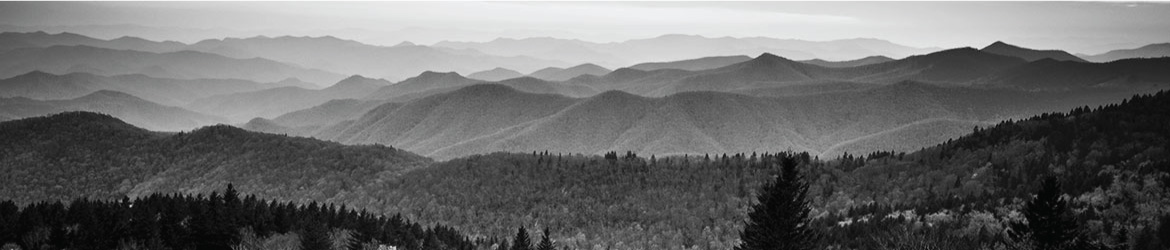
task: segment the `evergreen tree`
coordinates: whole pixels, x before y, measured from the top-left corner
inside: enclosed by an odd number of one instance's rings
[[[528,234],[523,226],[519,230],[512,243],[512,250],[533,250],[532,247],[531,241]]]
[[[326,229],[321,223],[309,223],[303,227],[301,231],[301,250],[330,250],[331,244]]]
[[[819,239],[819,234],[810,227],[810,210],[807,197],[808,186],[798,171],[795,159],[785,155],[781,160],[782,168],[781,174],[773,182],[763,186],[759,195],[757,204],[752,207],[752,211],[748,215],[748,222],[741,234],[742,243],[734,248],[738,250],[814,249]]]
[[[1035,196],[1026,206],[1023,212],[1026,222],[1013,224],[1013,236],[1019,241],[1028,241],[1040,250],[1070,249],[1077,244],[1079,234],[1076,220],[1069,213],[1067,201],[1061,197],[1061,185],[1055,177],[1047,177],[1042,181],[1041,187]]]
[[[555,248],[552,243],[549,236],[549,232],[547,228],[543,231],[543,236],[541,242],[537,245],[536,250],[555,250]]]

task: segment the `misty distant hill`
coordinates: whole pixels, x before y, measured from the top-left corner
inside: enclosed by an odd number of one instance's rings
[[[724,67],[729,65],[743,62],[752,59],[751,57],[742,55],[738,56],[718,56],[667,62],[640,63],[629,67],[628,68],[646,71],[650,71],[664,69],[675,69],[691,71],[705,70],[710,69]]]
[[[561,68],[551,67],[538,70],[529,74],[528,76],[545,80],[554,81],[565,81],[583,75],[590,75],[599,76],[607,74],[611,72],[609,69],[593,64],[586,63],[568,68]]]
[[[160,104],[175,106],[182,106],[196,99],[216,95],[252,91],[283,86],[290,83],[286,81],[275,83],[259,83],[245,80],[225,79],[195,79],[191,80],[181,79],[157,78],[138,74],[130,75],[103,76],[86,73],[73,73],[58,75],[37,71],[5,79],[0,79],[0,97],[24,97],[41,100],[54,99],[70,99],[86,95],[98,90],[111,90],[130,94]]]
[[[219,54],[235,58],[247,58],[260,57],[346,74],[357,74],[380,78],[401,79],[427,71],[448,71],[471,72],[486,70],[501,67],[524,71],[529,71],[551,66],[562,66],[567,64],[559,61],[538,59],[526,56],[499,56],[486,54],[471,50],[455,50],[416,45],[398,46],[375,46],[329,36],[321,37],[302,37],[282,36],[280,37],[262,37],[215,39],[204,40],[191,45],[188,49]]]
[[[524,74],[510,69],[502,68],[497,67],[497,68],[489,70],[476,72],[470,74],[466,77],[468,78],[487,81],[497,81],[520,77],[524,76]]]
[[[182,79],[221,78],[243,79],[260,82],[274,82],[293,77],[315,83],[335,82],[344,76],[324,71],[299,67],[261,58],[243,59],[228,58],[220,55],[191,51],[185,51],[162,53],[109,49],[86,46],[53,46],[44,48],[23,48],[0,53],[0,78],[7,78],[37,70],[55,74],[79,73],[89,73],[101,75],[115,75],[140,74],[152,77]]]
[[[166,106],[144,100],[128,94],[109,90],[100,90],[74,99],[56,100],[35,100],[21,97],[7,98],[0,98],[0,116],[6,116],[15,119],[40,116],[69,111],[85,111],[105,113],[123,120],[131,124],[152,130],[171,131],[188,130],[203,126],[226,122],[224,118],[198,113],[178,107]]]
[[[1030,62],[1045,59],[1050,59],[1058,61],[1085,62],[1085,60],[1061,50],[1038,50],[1021,47],[1005,43],[1001,41],[998,41],[980,50],[982,51],[994,54],[1017,57],[1026,60]]]
[[[212,96],[199,99],[186,106],[189,109],[225,117],[234,122],[244,122],[256,117],[273,118],[290,112],[315,106],[336,99],[350,99],[363,97],[392,83],[384,80],[367,78],[355,75],[338,82],[328,88],[317,90],[306,89],[295,87],[282,87],[249,92],[236,93]]]
[[[119,38],[108,40],[97,39],[77,34],[65,32],[54,34],[50,34],[42,31],[25,33],[15,32],[6,32],[0,33],[0,51],[22,48],[40,48],[56,46],[75,46],[79,45],[102,48],[121,50],[132,50],[161,53],[179,51],[188,45],[178,42],[171,41],[161,42],[157,42],[135,37],[123,36]]]
[[[612,43],[596,43],[574,40],[549,38],[499,39],[487,42],[457,42],[447,41],[436,43],[435,46],[463,49],[474,49],[485,53],[506,56],[527,55],[575,63],[594,63],[609,67],[617,67],[645,62],[659,62],[683,60],[720,55],[756,55],[764,53],[770,53],[799,60],[821,59],[833,61],[854,59],[877,55],[893,58],[903,58],[908,56],[928,53],[939,50],[934,48],[918,48],[895,44],[887,41],[875,39],[850,39],[827,41],[812,41],[758,37],[739,38],[725,37],[714,38],[699,36],[671,34],[652,38],[630,40]]]
[[[1149,58],[1170,57],[1170,43],[1160,43],[1143,46],[1138,48],[1113,50],[1102,54],[1094,55],[1081,55],[1081,57],[1093,62],[1107,62],[1124,59],[1135,58]]]
[[[892,61],[895,59],[883,56],[870,56],[868,57],[853,60],[843,61],[828,61],[820,59],[805,60],[800,62],[804,63],[826,67],[835,68],[841,68],[861,66]]]

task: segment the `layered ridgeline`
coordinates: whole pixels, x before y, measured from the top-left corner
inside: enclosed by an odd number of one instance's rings
[[[827,41],[809,41],[790,39],[780,39],[761,37],[740,38],[726,37],[708,37],[689,35],[670,34],[652,38],[639,39],[610,43],[595,43],[577,40],[549,38],[531,38],[519,39],[501,38],[486,42],[459,42],[447,41],[436,43],[434,47],[444,47],[460,49],[472,49],[491,54],[510,56],[530,56],[576,63],[594,63],[609,67],[629,65],[637,63],[681,60],[718,55],[753,55],[763,53],[772,53],[802,60],[818,58],[831,61],[850,60],[876,55],[898,58],[937,51],[937,48],[918,48],[901,45],[878,39],[850,39]]]
[[[345,77],[338,74],[315,69],[310,69],[262,58],[237,59],[215,54],[192,51],[185,51],[158,53],[132,50],[119,50],[79,45],[75,46],[57,46],[33,48],[21,48],[0,52],[0,78],[7,78],[37,70],[57,74],[75,73],[80,72],[107,75],[141,74],[153,77],[183,79],[220,78],[243,79],[261,82],[273,82],[293,77],[318,84],[334,82]]]
[[[186,105],[188,109],[226,117],[237,123],[241,123],[257,117],[268,118],[274,118],[283,114],[316,106],[333,100],[358,98],[366,96],[375,91],[392,83],[382,79],[374,79],[355,75],[334,83],[325,89],[308,89],[297,87],[284,87],[272,88],[254,91],[232,93],[210,96],[194,100]]]
[[[1051,113],[979,129],[958,139],[913,153],[877,153],[864,156],[848,156],[825,161],[798,154],[809,181],[815,227],[826,235],[823,244],[854,249],[877,249],[890,240],[947,247],[942,249],[976,249],[1010,241],[1006,228],[1025,219],[1021,211],[1044,176],[1058,176],[1064,185],[1075,228],[1083,239],[1107,246],[1119,246],[1133,242],[1155,245],[1160,218],[1170,212],[1170,198],[1165,191],[1170,170],[1170,157],[1165,146],[1169,141],[1170,93],[1161,92],[1098,108],[1078,108],[1068,113]],[[729,249],[737,243],[745,213],[760,185],[778,170],[761,162],[765,154],[706,155],[663,157],[610,154],[603,156],[568,155],[541,151],[530,153],[500,153],[467,157],[443,162],[374,184],[370,194],[388,201],[387,208],[410,211],[419,221],[447,223],[473,234],[508,235],[517,224],[552,228],[555,241],[577,249],[671,249],[676,248]]]
[[[313,200],[327,202],[354,196],[358,187],[383,176],[394,175],[429,164],[430,160],[404,151],[382,146],[349,146],[309,139],[257,133],[223,125],[206,127],[185,133],[166,133],[152,132],[130,125],[108,115],[84,112],[69,112],[50,116],[25,119],[0,123],[0,137],[5,138],[0,144],[0,168],[4,173],[0,196],[20,202],[73,199],[78,197],[105,198],[175,192],[192,193],[206,193],[232,182],[243,192],[266,198],[296,201]],[[357,200],[347,200],[350,206],[367,207]]]
[[[360,74],[373,77],[399,80],[429,70],[471,72],[501,67],[530,71],[552,66],[571,66],[567,63],[524,56],[500,56],[482,53],[478,51],[414,45],[402,46],[377,46],[329,36],[319,37],[294,37],[290,36],[211,39],[203,40],[193,44],[186,44],[172,41],[160,42],[131,37],[103,40],[70,33],[49,34],[42,32],[19,33],[5,32],[0,34],[0,51],[31,49],[42,49],[57,46],[76,46],[88,48],[111,50],[128,50],[166,54],[184,51],[188,54],[212,54],[237,59],[254,61],[258,58],[348,75]],[[104,68],[97,65],[78,63],[74,70],[66,72],[52,69],[41,69],[56,73],[91,72],[98,70],[129,70]],[[170,77],[162,74],[180,72],[161,72],[188,70],[184,67],[161,65],[155,68],[141,69],[155,71],[153,76]],[[298,78],[319,84],[335,82],[340,76],[321,79],[297,75]],[[224,71],[218,78],[240,78],[241,72]],[[273,68],[239,68],[239,70],[264,71]],[[255,76],[262,76],[258,71]]]
[[[320,132],[301,134],[351,144],[379,143],[442,159],[499,151],[520,152],[543,151],[596,154],[612,151],[632,151],[644,154],[689,154],[795,150],[832,157],[844,152],[869,152],[879,150],[909,151],[938,143],[970,131],[973,126],[1083,105],[1097,105],[1120,100],[1133,93],[1128,89],[1099,89],[1053,92],[1029,92],[1009,90],[943,87],[911,82],[890,85],[779,98],[712,92],[689,92],[658,98],[643,97],[616,91],[580,98],[523,92],[495,84],[476,85],[401,104],[389,104],[375,108],[351,121],[342,122]],[[284,133],[289,130],[269,130]]]
[[[218,95],[255,91],[278,87],[304,86],[305,83],[292,79],[270,83],[260,83],[246,80],[226,79],[180,79],[158,78],[139,74],[107,76],[85,73],[72,73],[60,75],[37,71],[32,72],[0,80],[0,97],[23,97],[40,100],[67,99],[76,98],[100,90],[110,90],[130,94],[156,103],[173,106],[183,106],[197,99]]]
[[[148,101],[129,94],[110,90],[99,90],[77,98],[56,100],[38,100],[21,97],[0,98],[0,121],[41,116],[69,111],[85,111],[106,113],[134,125],[152,130],[165,131],[177,131],[188,130],[203,126],[228,122],[225,118],[196,112],[177,107],[163,105]]]

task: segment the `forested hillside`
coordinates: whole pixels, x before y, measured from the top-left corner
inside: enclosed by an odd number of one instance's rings
[[[0,123],[0,162],[1,180],[0,196],[21,203],[37,201],[68,200],[81,197],[100,198],[119,198],[125,195],[144,195],[161,192],[205,193],[234,182],[241,191],[268,198],[327,201],[331,198],[354,191],[358,186],[382,175],[393,175],[428,164],[430,160],[411,153],[383,146],[350,146],[304,138],[257,133],[223,125],[206,127],[186,133],[165,134],[143,130],[106,115],[84,112],[71,112]]]

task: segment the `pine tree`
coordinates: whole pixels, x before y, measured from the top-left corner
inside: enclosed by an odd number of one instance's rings
[[[519,230],[512,243],[512,250],[533,250],[532,247],[531,241],[528,234],[523,226]]]
[[[329,240],[325,226],[321,223],[317,223],[308,223],[301,229],[301,249],[306,250],[329,250],[331,246],[331,242]]]
[[[737,250],[814,249],[819,239],[819,234],[810,227],[810,209],[808,205],[807,193],[808,185],[803,180],[797,169],[797,164],[794,158],[786,156],[781,159],[782,168],[781,175],[777,176],[775,180],[761,188],[757,204],[752,207],[752,211],[748,215],[748,223],[740,234],[742,243],[734,248]]]
[[[549,232],[547,228],[543,231],[543,236],[541,241],[536,248],[536,250],[555,250],[555,248],[552,243],[549,236]]]
[[[1019,241],[1030,241],[1038,250],[1066,249],[1076,245],[1078,239],[1077,222],[1069,213],[1066,200],[1061,197],[1061,185],[1055,177],[1047,177],[1042,181],[1040,190],[1036,193],[1036,197],[1027,204],[1023,212],[1027,223],[1017,223],[1012,225],[1014,238]]]

